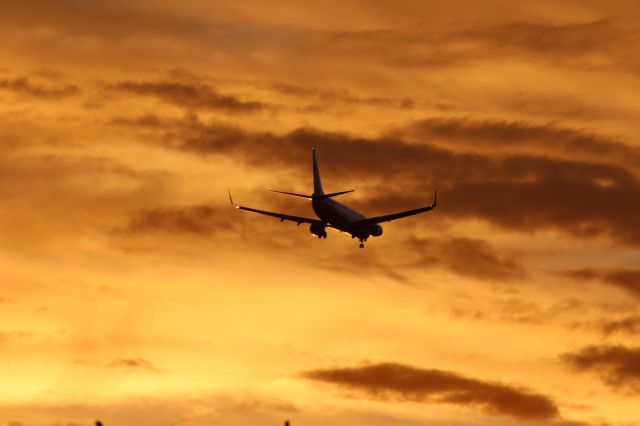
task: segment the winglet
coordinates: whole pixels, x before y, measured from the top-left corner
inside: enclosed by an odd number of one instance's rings
[[[234,202],[232,198],[232,196],[230,190],[228,190],[229,198],[231,204],[236,208],[238,208],[238,207]]]
[[[435,190],[434,195],[433,201],[431,206],[433,207],[431,208],[435,208],[437,203],[437,190]]]

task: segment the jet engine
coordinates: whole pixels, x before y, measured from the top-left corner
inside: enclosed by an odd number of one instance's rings
[[[310,231],[311,233],[319,238],[327,238],[326,227],[324,224],[318,223],[312,223],[310,227]]]
[[[383,230],[381,226],[377,224],[374,224],[369,227],[369,231],[370,235],[377,237],[381,236],[383,234]]]

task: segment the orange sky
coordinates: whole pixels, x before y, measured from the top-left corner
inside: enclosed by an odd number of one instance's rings
[[[409,1],[249,2],[136,0],[107,2],[62,0],[0,2],[0,283],[0,425],[89,425],[99,418],[107,425],[277,425],[290,418],[293,426],[490,425],[622,426],[640,424],[640,307],[640,57],[640,8],[635,1],[544,1],[528,4],[504,1]],[[328,240],[314,240],[306,227],[238,211],[228,205],[227,187],[242,205],[312,216],[309,204],[264,190],[311,192],[311,146],[317,147],[326,191],[358,190],[340,199],[366,214],[376,215],[424,205],[439,189],[439,208],[427,214],[386,224],[383,238],[371,238],[363,251],[347,236],[330,232]]]

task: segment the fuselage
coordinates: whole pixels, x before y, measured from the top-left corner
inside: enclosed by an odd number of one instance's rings
[[[370,235],[377,236],[382,235],[382,227],[377,224],[371,224],[366,222],[366,217],[360,213],[330,198],[312,198],[312,207],[316,215],[324,222],[331,227],[350,234],[354,237],[366,240]]]

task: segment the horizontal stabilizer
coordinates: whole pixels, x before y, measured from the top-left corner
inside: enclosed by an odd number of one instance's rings
[[[312,198],[316,199],[324,199],[329,198],[356,191],[354,190],[349,190],[345,191],[337,192],[334,193],[317,195]]]
[[[299,194],[295,193],[280,191],[275,190],[271,190],[269,191],[287,195],[288,195],[300,197],[308,199],[312,199],[312,196],[310,195]]]

